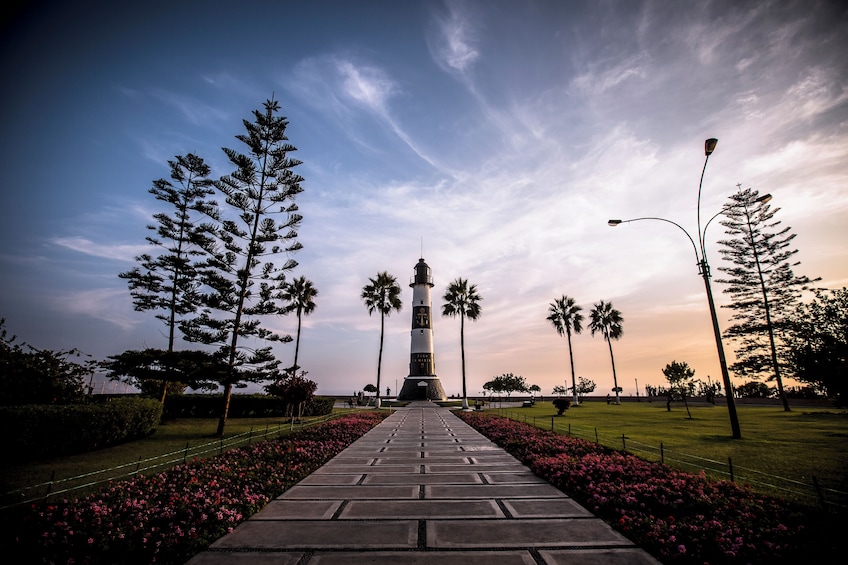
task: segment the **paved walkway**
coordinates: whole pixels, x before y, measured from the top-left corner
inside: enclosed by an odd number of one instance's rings
[[[421,564],[456,565],[493,564],[520,565],[658,564],[656,560],[544,480],[448,411],[428,402],[417,402],[396,412],[342,452],[188,563],[192,565],[218,565],[222,564],[283,565]]]

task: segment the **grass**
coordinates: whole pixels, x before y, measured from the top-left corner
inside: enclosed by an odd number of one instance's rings
[[[690,406],[692,418],[688,419],[686,410],[682,404],[674,402],[671,413],[666,410],[665,402],[650,402],[610,404],[600,402],[586,402],[565,412],[563,416],[556,416],[556,410],[550,402],[537,402],[534,407],[493,410],[507,416],[550,430],[552,421],[557,431],[572,435],[618,449],[622,449],[654,462],[660,460],[689,472],[703,470],[714,479],[728,479],[731,463],[734,479],[766,494],[777,495],[809,506],[820,505],[821,498],[845,511],[848,504],[848,411],[817,408],[797,408],[788,413],[776,406],[736,406],[743,439],[732,440],[727,407],[721,403]]]
[[[160,424],[153,435],[128,443],[77,455],[57,457],[22,463],[13,463],[8,456],[0,466],[0,506],[46,494],[49,488],[54,495],[64,489],[74,489],[66,495],[73,498],[99,490],[108,479],[119,480],[134,475],[139,467],[143,475],[158,472],[182,462],[184,453],[188,458],[213,456],[224,450],[245,445],[249,442],[288,434],[291,427],[287,419],[276,417],[263,418],[232,418],[227,421],[223,442],[216,435],[218,418],[184,418]],[[324,418],[303,418],[304,426]],[[16,496],[1,496],[20,489],[28,489]],[[44,485],[52,480],[58,482],[50,487]],[[293,430],[299,430],[302,426],[296,423]],[[96,473],[102,470],[110,470],[105,473]],[[341,413],[350,410],[335,410]]]

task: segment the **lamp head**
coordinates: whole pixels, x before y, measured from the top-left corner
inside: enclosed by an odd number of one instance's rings
[[[714,138],[710,138],[705,141],[705,155],[710,156],[714,151],[716,147],[718,139]]]
[[[758,203],[763,204],[768,202],[772,199],[772,195],[769,193],[766,194],[757,198],[755,202]]]
[[[622,220],[616,219],[612,219],[608,220],[608,226],[614,227],[622,223]]]

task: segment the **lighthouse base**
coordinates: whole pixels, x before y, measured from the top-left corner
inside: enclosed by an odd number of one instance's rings
[[[433,374],[428,376],[409,376],[404,379],[404,383],[398,396],[398,400],[404,400],[408,401],[415,400],[432,400],[443,401],[447,400],[446,394],[438,377]]]

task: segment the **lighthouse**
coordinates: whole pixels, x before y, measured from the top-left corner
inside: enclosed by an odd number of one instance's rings
[[[439,379],[435,373],[432,316],[432,304],[429,290],[434,286],[429,267],[421,257],[414,269],[414,274],[409,285],[413,290],[411,336],[409,374],[405,379],[398,398],[400,400],[446,400],[446,395]]]

